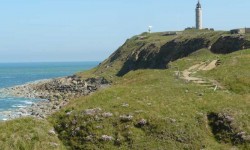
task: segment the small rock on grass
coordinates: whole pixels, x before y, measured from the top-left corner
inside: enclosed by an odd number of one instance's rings
[[[50,129],[48,133],[51,135],[56,135],[56,133],[54,129],[51,129],[51,131]]]
[[[124,104],[123,102],[122,107],[129,107],[129,104],[125,103]]]
[[[131,115],[122,115],[121,117],[120,115],[120,120],[124,122],[132,121],[133,120],[133,116]]]
[[[100,108],[96,108],[92,109],[87,109],[85,110],[85,114],[88,115],[92,116],[97,114],[101,112],[103,110]]]
[[[113,137],[111,136],[106,135],[102,135],[101,138],[102,141],[112,141],[113,139]]]
[[[106,118],[114,116],[113,115],[113,114],[109,112],[105,112],[101,115]]]
[[[138,121],[136,125],[136,126],[141,127],[145,126],[148,122],[147,121],[146,119],[142,119]]]
[[[60,145],[54,142],[50,142],[50,144],[49,142],[50,146],[54,147],[58,147]]]

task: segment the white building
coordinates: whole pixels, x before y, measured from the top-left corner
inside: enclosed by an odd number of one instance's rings
[[[199,30],[203,28],[202,25],[202,10],[200,2],[200,0],[199,0],[196,6],[196,29],[200,29]]]

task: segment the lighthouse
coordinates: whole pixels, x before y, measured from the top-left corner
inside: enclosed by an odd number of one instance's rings
[[[198,0],[198,2],[196,6],[196,11],[195,9],[196,13],[196,29],[197,29],[201,30],[202,28],[202,10],[200,2],[200,0]]]

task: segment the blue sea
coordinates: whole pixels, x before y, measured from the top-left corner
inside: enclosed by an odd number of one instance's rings
[[[60,77],[68,76],[78,72],[90,69],[98,65],[100,63],[98,62],[66,62],[56,63],[52,62],[54,63],[0,63],[0,88],[5,88],[14,86],[19,85],[38,80],[55,78]],[[8,97],[4,96],[4,92],[3,94],[0,94],[0,120],[7,120],[7,115],[6,117],[7,112],[13,111],[19,108],[26,107],[39,100],[34,99],[20,98],[12,97]]]

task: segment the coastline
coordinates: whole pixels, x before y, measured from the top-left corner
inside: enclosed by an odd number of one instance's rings
[[[63,107],[68,104],[69,100],[83,96],[89,95],[89,94],[94,92],[101,88],[105,88],[111,84],[104,78],[94,78],[82,79],[79,77],[74,75],[72,76],[63,77],[51,79],[39,80],[33,82],[29,82],[25,84],[11,87],[7,88],[0,89],[0,93],[1,93],[5,96],[20,98],[37,99],[38,101],[29,106],[8,111],[3,111],[2,114],[4,113],[9,118],[5,120],[8,120],[23,117],[30,116],[35,117],[41,119],[45,118],[59,110]]]

